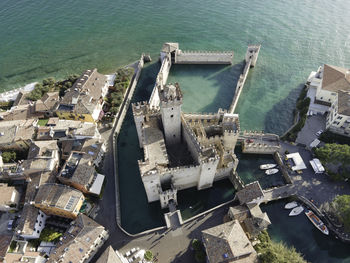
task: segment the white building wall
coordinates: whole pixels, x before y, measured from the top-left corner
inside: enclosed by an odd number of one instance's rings
[[[140,148],[144,147],[143,146],[143,140],[142,142],[143,135],[142,137],[143,133],[142,126],[143,125],[144,117],[143,115],[139,116],[140,115],[134,115],[134,120],[137,132],[139,143]]]
[[[146,193],[148,201],[149,202],[151,202],[159,200],[159,197],[158,186],[160,186],[160,180],[158,172],[153,175],[147,175],[142,176],[142,179]]]
[[[168,102],[170,103],[161,103],[161,112],[162,120],[164,131],[166,143],[169,145],[177,144],[181,143],[181,103],[179,106],[178,103],[174,103]]]
[[[22,234],[21,237],[25,239],[35,239],[39,238],[42,231],[45,227],[46,220],[48,217],[47,215],[40,210],[39,209],[39,213],[38,213],[36,222],[34,227],[33,232],[31,235]]]
[[[178,168],[180,169],[175,169],[171,172],[173,176],[172,178],[172,182],[175,188],[179,190],[185,189],[187,188],[194,187],[197,185],[199,178],[200,170],[200,166],[188,166],[190,167]]]
[[[211,187],[214,181],[214,179],[216,171],[217,166],[219,162],[219,158],[214,159],[213,157],[213,160],[208,161],[201,164],[201,169],[197,187],[198,190],[205,189]]]

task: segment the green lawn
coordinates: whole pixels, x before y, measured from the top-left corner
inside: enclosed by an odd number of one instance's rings
[[[46,126],[46,124],[47,124],[49,119],[39,119],[38,121],[38,125],[41,126]]]

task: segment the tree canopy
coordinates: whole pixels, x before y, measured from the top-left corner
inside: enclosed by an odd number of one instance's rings
[[[305,261],[300,253],[296,252],[295,248],[286,246],[283,242],[277,243],[271,240],[266,230],[262,232],[259,236],[260,243],[255,247],[259,254],[259,258],[261,263],[308,263]]]
[[[325,144],[325,146],[315,150],[316,157],[319,158],[329,173],[335,175],[335,179],[341,179],[350,178],[350,146],[345,144]]]
[[[337,196],[332,203],[333,207],[335,208],[335,212],[339,219],[344,225],[346,231],[349,232],[350,232],[350,195],[339,195],[341,196]]]

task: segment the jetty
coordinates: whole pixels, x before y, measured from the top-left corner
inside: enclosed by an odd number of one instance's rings
[[[236,86],[235,93],[231,104],[229,109],[229,113],[233,114],[235,110],[244,86],[246,80],[250,69],[251,67],[255,67],[258,57],[260,51],[261,45],[249,45],[246,53],[245,60],[245,66],[243,72],[240,76]]]

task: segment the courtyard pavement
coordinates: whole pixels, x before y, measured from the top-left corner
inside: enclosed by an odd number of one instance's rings
[[[325,131],[326,127],[326,120],[324,116],[318,115],[314,115],[312,116],[308,116],[306,120],[305,124],[301,131],[298,134],[296,141],[297,143],[309,146],[313,140],[317,138],[316,133],[320,130],[321,130]]]
[[[288,143],[281,143],[283,151],[288,150],[290,153],[299,152],[304,162],[308,169],[302,170],[302,175],[295,172],[290,172],[290,176],[292,180],[293,184],[291,187],[294,191],[296,193],[305,197],[310,200],[314,200],[314,202],[318,207],[325,202],[331,202],[336,195],[350,194],[350,185],[344,182],[335,182],[330,179],[327,175],[323,174],[315,174],[313,170],[309,161],[314,158],[311,152],[302,147],[293,145]]]

